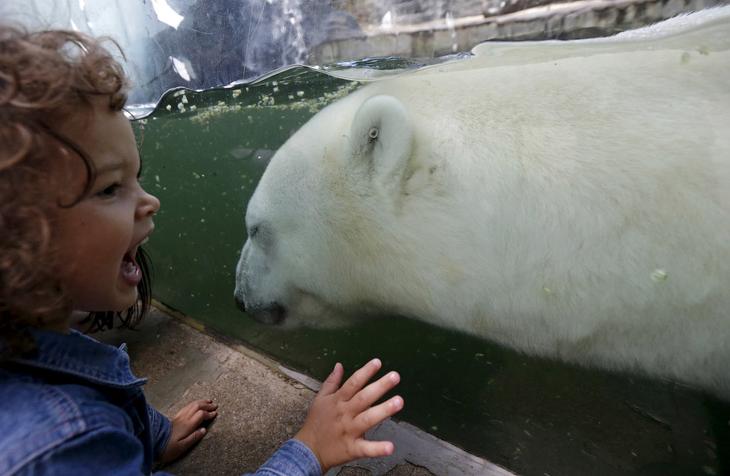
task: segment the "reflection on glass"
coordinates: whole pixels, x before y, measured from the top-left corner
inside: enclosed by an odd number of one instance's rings
[[[252,79],[287,65],[300,64],[321,65],[370,57],[388,57],[417,58],[421,61],[459,52],[467,52],[478,43],[492,39],[564,39],[605,35],[720,3],[725,0],[640,0],[620,2],[520,0],[270,0],[5,0],[0,3],[1,18],[18,21],[32,27],[66,27],[98,35],[109,35],[120,44],[127,58],[126,68],[134,83],[130,96],[131,103],[155,103],[166,90],[181,86],[193,89],[204,89]]]

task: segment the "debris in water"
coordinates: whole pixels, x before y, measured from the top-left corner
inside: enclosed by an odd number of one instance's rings
[[[651,279],[656,282],[661,282],[665,281],[669,277],[668,276],[667,272],[663,269],[655,269],[651,274]]]

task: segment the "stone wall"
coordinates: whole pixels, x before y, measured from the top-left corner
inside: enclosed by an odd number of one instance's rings
[[[372,25],[379,25],[387,12],[391,11],[391,17],[396,24],[410,24],[427,22],[445,18],[448,13],[453,17],[459,17],[481,15],[487,0],[395,0],[388,2],[380,0],[336,0],[334,3],[336,7],[346,10],[355,16],[361,24]]]
[[[359,39],[347,39],[326,43],[313,50],[308,60],[310,64],[323,64],[369,57],[394,56],[409,58],[429,58],[470,50],[477,44],[489,40],[518,40],[571,39],[604,36],[654,23],[680,14],[723,4],[730,4],[730,0],[585,0],[544,4],[545,0],[465,0],[400,0],[395,2],[395,13],[390,24],[382,25],[382,8],[378,0],[337,0],[339,8],[346,10],[357,19],[366,37]],[[503,11],[526,5],[533,7],[495,15],[482,13],[490,1],[499,1]],[[416,9],[426,3],[437,6],[427,14]],[[464,13],[457,15],[452,14],[447,18],[431,18],[444,11]],[[420,20],[425,18],[432,19],[416,22],[405,22],[406,19]],[[447,10],[458,6],[461,10]]]

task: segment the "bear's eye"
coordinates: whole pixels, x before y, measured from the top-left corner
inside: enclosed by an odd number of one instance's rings
[[[374,142],[378,137],[379,133],[379,129],[375,127],[371,127],[368,133],[368,139],[370,143]]]
[[[263,249],[270,249],[273,243],[273,238],[272,231],[266,222],[262,222],[251,226],[247,231],[248,237],[251,240],[259,247]]]

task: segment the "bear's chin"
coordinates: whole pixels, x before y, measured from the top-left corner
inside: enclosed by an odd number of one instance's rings
[[[263,324],[270,325],[283,325],[287,316],[287,312],[285,308],[278,304],[275,303],[266,308],[253,311],[249,313],[255,320]]]

